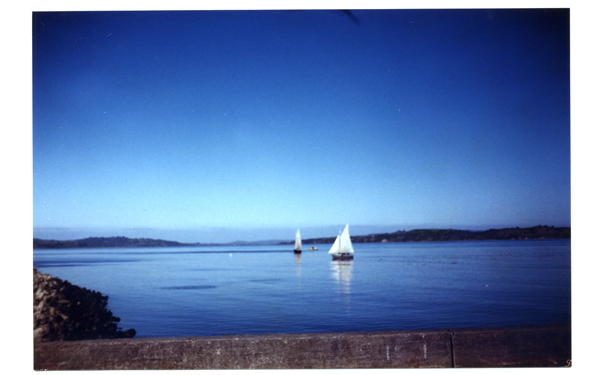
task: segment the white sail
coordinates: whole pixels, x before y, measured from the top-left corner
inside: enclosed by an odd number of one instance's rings
[[[331,254],[335,254],[339,253],[339,250],[340,236],[338,235],[331,248],[328,253]]]
[[[296,235],[295,241],[295,245],[294,250],[297,251],[301,250],[301,243],[302,245],[301,239],[300,232],[298,228]]]
[[[350,254],[354,253],[353,247],[351,241],[349,234],[349,228],[347,223],[340,237],[339,251],[337,252],[344,253],[350,253]]]
[[[348,223],[342,232],[337,237],[332,247],[328,253],[333,255],[333,260],[346,260],[353,259],[353,255],[354,251],[349,234],[349,228]]]

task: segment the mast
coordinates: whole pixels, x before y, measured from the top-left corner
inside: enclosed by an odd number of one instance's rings
[[[353,247],[351,241],[349,234],[349,225],[347,224],[344,229],[340,237],[340,248],[339,252],[346,253],[350,253],[350,254],[354,253]]]

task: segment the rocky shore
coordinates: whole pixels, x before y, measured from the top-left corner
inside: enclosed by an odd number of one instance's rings
[[[99,292],[93,291],[73,285],[66,281],[41,273],[34,268],[33,300],[34,342],[85,340],[95,339],[132,338],[136,333],[134,329],[123,331],[116,324],[121,319],[113,316],[111,311],[106,309],[108,297],[103,295]]]

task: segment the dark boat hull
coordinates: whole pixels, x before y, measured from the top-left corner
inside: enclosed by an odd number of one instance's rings
[[[342,253],[340,254],[332,254],[333,260],[352,260],[353,258],[353,254],[347,253]]]

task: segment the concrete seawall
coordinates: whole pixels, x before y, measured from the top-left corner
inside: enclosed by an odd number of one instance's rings
[[[541,326],[508,328],[406,331],[290,334],[219,336],[207,337],[95,340],[34,343],[34,370],[123,370],[146,369],[313,369],[338,368],[403,368],[426,367],[430,368],[471,367],[555,367],[570,366],[571,354],[571,326]]]

